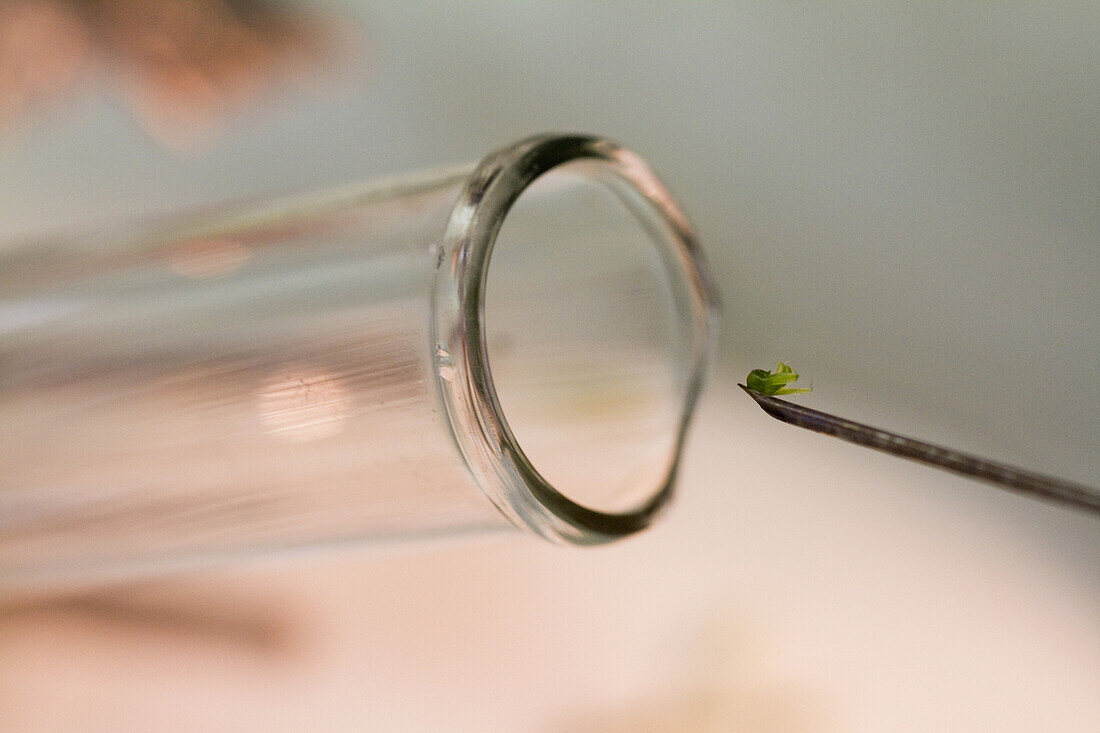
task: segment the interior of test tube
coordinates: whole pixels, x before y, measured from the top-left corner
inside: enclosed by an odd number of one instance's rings
[[[490,257],[484,303],[484,329],[490,371],[504,419],[531,466],[557,491],[577,504],[600,512],[619,513],[636,509],[665,487],[677,457],[692,356],[683,304],[668,262],[668,244],[659,228],[645,218],[641,207],[629,207],[588,162],[578,161],[549,170],[526,188],[506,216]]]

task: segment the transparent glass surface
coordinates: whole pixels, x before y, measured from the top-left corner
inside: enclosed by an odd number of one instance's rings
[[[668,502],[686,427],[697,396],[714,314],[715,298],[686,219],[644,163],[630,152],[594,137],[534,137],[493,153],[476,166],[292,200],[211,212],[148,229],[9,248],[0,257],[0,588],[15,589],[70,584],[294,547],[431,537],[519,526],[553,540],[595,545],[645,528]]]
[[[685,363],[677,357],[688,347],[678,326],[676,300],[657,249],[616,193],[584,172],[584,163],[560,166],[538,179],[519,197],[499,233],[486,286],[485,327],[493,382],[510,429],[534,468],[561,493],[585,506],[608,512],[630,511],[658,491],[676,460]]]

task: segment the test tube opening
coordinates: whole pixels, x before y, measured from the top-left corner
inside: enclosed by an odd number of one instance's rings
[[[452,213],[437,276],[434,310],[438,383],[456,440],[472,473],[489,498],[513,521],[551,539],[583,544],[601,543],[645,528],[668,503],[713,331],[716,298],[687,219],[651,170],[636,155],[602,139],[543,135],[490,155],[473,174]]]

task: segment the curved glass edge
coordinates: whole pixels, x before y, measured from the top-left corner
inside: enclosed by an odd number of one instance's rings
[[[714,338],[718,309],[717,294],[689,221],[647,164],[635,154],[608,140],[582,135],[538,135],[491,153],[477,166],[456,201],[441,245],[433,295],[431,330],[434,340],[436,382],[456,441],[473,476],[492,503],[514,523],[551,540],[584,545],[599,544],[629,535],[649,526],[671,499],[686,432],[703,384],[706,363]],[[594,176],[610,187],[652,232],[655,246],[661,246],[669,277],[681,278],[687,302],[681,306],[690,325],[690,361],[673,461],[667,475],[651,497],[632,510],[619,513],[600,512],[578,504],[556,490],[532,466],[508,426],[492,381],[483,324],[485,276],[496,237],[513,203],[536,178],[559,165],[583,160]]]

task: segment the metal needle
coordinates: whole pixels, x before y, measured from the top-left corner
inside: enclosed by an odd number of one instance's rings
[[[985,481],[1023,494],[1069,505],[1100,515],[1100,492],[1085,486],[1038,474],[900,435],[796,404],[762,393],[739,384],[769,415],[783,422],[875,449]]]

